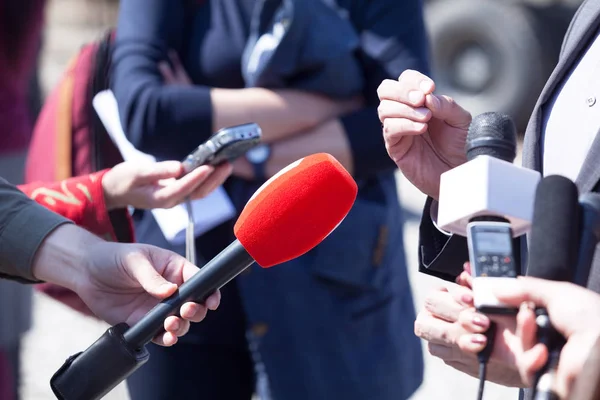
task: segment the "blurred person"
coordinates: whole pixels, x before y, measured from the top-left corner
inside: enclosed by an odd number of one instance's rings
[[[449,97],[435,93],[435,83],[431,78],[415,71],[407,70],[396,80],[384,80],[378,90],[380,101],[379,114],[388,153],[408,179],[427,196],[420,228],[419,259],[419,271],[453,282],[462,270],[462,264],[468,259],[466,239],[455,235],[448,235],[435,228],[440,174],[465,162],[465,140],[472,115]],[[580,193],[598,191],[600,171],[597,161],[600,151],[600,140],[597,136],[600,126],[600,115],[596,98],[600,93],[600,82],[597,78],[597,66],[600,59],[600,42],[598,38],[600,19],[600,0],[585,0],[575,15],[563,43],[558,65],[542,91],[527,128],[523,149],[523,166],[540,171],[545,176],[555,174],[563,175],[576,182]],[[476,359],[458,348],[458,339],[462,331],[458,319],[459,312],[470,305],[463,300],[472,296],[469,288],[449,286],[435,291],[428,296],[424,310],[418,314],[414,329],[418,336],[428,341],[429,352],[462,371],[477,377],[478,365]],[[524,386],[516,366],[497,360],[498,353],[493,351],[487,376],[488,380],[510,386]],[[595,292],[600,292],[600,258],[596,257],[587,286]],[[526,264],[526,242],[521,239],[522,269]]]
[[[0,0],[0,124],[3,128],[3,133],[0,139],[0,175],[13,184],[23,183],[23,171],[27,149],[31,134],[35,110],[31,110],[32,98],[28,95],[36,90],[31,85],[35,73],[36,59],[39,52],[45,0],[26,0],[20,1]],[[4,370],[4,378],[0,377],[0,381],[10,382],[10,394],[6,394],[4,398],[9,399],[18,398],[20,345],[21,336],[29,329],[31,322],[31,286],[18,285],[11,281],[0,280],[0,354],[0,359],[4,359],[6,368],[0,368],[0,376]]]
[[[169,397],[250,400],[255,390],[263,399],[406,399],[418,388],[423,376],[422,350],[410,327],[415,314],[405,263],[402,233],[402,215],[396,191],[394,163],[389,160],[378,129],[376,88],[383,79],[396,76],[407,67],[427,72],[427,43],[420,0],[262,2],[253,0],[186,1],[182,0],[122,0],[114,45],[111,87],[117,100],[124,130],[135,147],[160,159],[181,159],[219,128],[254,121],[262,127],[264,143],[260,157],[256,152],[233,163],[233,175],[223,186],[239,211],[261,183],[295,160],[318,151],[333,154],[353,175],[361,188],[353,209],[338,229],[312,252],[266,273],[255,267],[224,288],[220,312],[211,314],[202,326],[195,326],[186,339],[167,352],[155,346],[149,349],[155,362],[140,369],[128,382],[131,398],[149,400]],[[334,40],[350,42],[354,34],[357,44],[339,70],[323,71],[308,62],[301,71],[292,63],[332,55],[320,53]],[[196,239],[200,259],[209,260],[233,240],[231,220]],[[137,239],[164,247],[169,246],[149,212],[135,214]],[[282,17],[276,10],[270,19],[261,20],[267,25],[275,20],[273,31],[258,38],[254,34],[264,5],[286,12],[291,6],[296,12]],[[283,76],[263,76],[257,85],[252,85],[254,60],[259,68],[286,70]],[[247,47],[253,43],[266,53],[259,57]],[[334,27],[345,25],[347,38]],[[291,26],[289,32],[280,38],[280,30]],[[266,77],[279,82],[269,87]],[[333,49],[344,57],[344,47]],[[271,56],[282,63],[264,61]],[[302,24],[302,17],[316,22]]]

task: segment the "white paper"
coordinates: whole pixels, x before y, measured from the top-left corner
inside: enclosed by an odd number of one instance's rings
[[[97,94],[93,100],[93,106],[103,124],[125,161],[148,162],[157,162],[154,157],[138,150],[128,140],[122,128],[120,121],[117,102],[111,90],[105,90]],[[230,199],[223,188],[219,187],[205,198],[192,201],[192,211],[194,218],[195,236],[197,237],[211,229],[235,216],[235,209]],[[156,209],[152,210],[153,215],[167,240],[172,243],[177,245],[185,243],[185,231],[188,221],[188,214],[185,205],[181,204],[170,209]]]

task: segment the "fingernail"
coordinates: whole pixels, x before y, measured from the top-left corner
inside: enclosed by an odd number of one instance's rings
[[[414,111],[417,116],[421,118],[425,118],[428,115],[429,111],[428,109],[423,107],[418,107],[420,108],[415,108]]]
[[[437,110],[438,110],[441,108],[439,99],[434,95],[432,94],[430,94],[426,96],[426,101],[427,99],[428,106],[432,111]]]
[[[485,317],[479,315],[475,315],[472,320],[473,324],[480,327],[485,328],[487,328],[489,324],[489,320]]]
[[[471,336],[471,342],[477,344],[482,344],[486,343],[486,338],[484,335],[476,334]]]
[[[408,95],[408,99],[413,103],[417,103],[421,101],[423,97],[424,96],[422,92],[418,91],[410,91]]]
[[[209,298],[206,304],[206,307],[211,310],[213,310],[217,308],[217,300],[212,298]]]
[[[420,83],[420,87],[423,92],[428,93],[431,91],[432,86],[432,82],[428,80],[424,80]]]
[[[461,297],[461,299],[464,303],[471,304],[473,301],[473,296],[469,294],[463,294]]]

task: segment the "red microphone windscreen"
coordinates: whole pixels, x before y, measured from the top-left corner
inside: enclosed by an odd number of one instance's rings
[[[242,245],[260,266],[264,268],[273,266],[298,257],[315,247],[323,240],[341,223],[352,207],[357,196],[358,186],[351,176],[333,156],[323,153],[319,153],[300,159],[282,170],[259,188],[246,205],[235,225],[234,230],[235,235]]]

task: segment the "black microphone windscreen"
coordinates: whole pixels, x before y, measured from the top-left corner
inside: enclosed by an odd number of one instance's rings
[[[512,163],[516,155],[516,128],[514,123],[510,116],[496,112],[487,112],[474,117],[469,128],[466,140],[466,154],[469,161],[480,155],[486,155]]]
[[[535,199],[529,250],[527,275],[550,280],[561,281],[573,281],[579,249],[580,211],[578,199],[578,190],[575,184],[567,178],[555,174],[542,179],[537,187]]]

